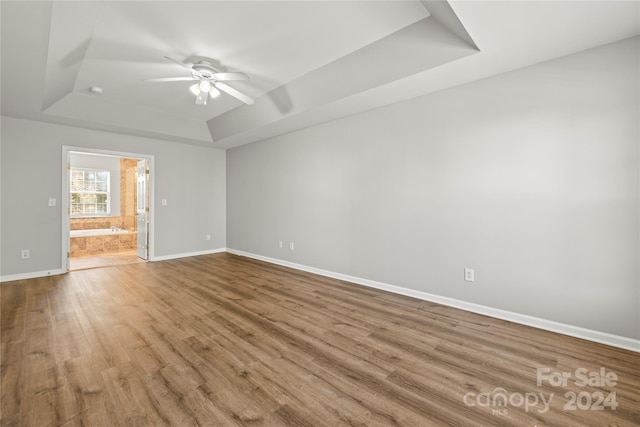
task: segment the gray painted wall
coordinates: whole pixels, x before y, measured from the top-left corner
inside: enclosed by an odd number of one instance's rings
[[[1,154],[1,235],[0,274],[3,276],[60,269],[62,242],[62,146],[82,147],[155,156],[155,204],[150,208],[155,210],[155,222],[152,226],[155,234],[155,256],[159,257],[224,248],[226,240],[225,229],[225,154],[222,150],[38,122],[2,117],[0,150]],[[20,249],[31,249],[31,259],[20,259]],[[57,197],[58,207],[47,207],[48,197]],[[163,198],[167,199],[167,206],[160,206]],[[213,235],[210,241],[205,240],[206,233]]]
[[[573,325],[632,338],[640,338],[639,241],[639,42],[637,37],[498,76],[227,151],[227,247],[235,249]],[[463,268],[475,268],[476,282],[463,282]],[[296,244],[293,252],[286,249],[290,240]]]

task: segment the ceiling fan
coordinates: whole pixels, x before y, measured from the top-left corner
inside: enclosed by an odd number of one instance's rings
[[[206,105],[209,97],[214,98],[220,95],[220,91],[224,92],[249,105],[253,104],[254,100],[250,97],[228,85],[223,81],[248,80],[249,78],[246,74],[239,72],[221,72],[214,67],[211,61],[205,60],[200,60],[191,67],[167,56],[164,58],[182,67],[187,69],[191,72],[191,76],[185,77],[156,78],[144,80],[150,82],[163,82],[192,81],[197,83],[190,86],[190,90],[196,97],[196,105]]]

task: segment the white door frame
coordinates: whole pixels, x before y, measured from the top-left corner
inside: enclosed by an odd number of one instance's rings
[[[70,171],[68,167],[70,160],[70,154],[74,152],[92,154],[98,154],[123,158],[144,159],[148,160],[149,170],[149,198],[149,222],[148,237],[149,241],[148,258],[151,262],[154,258],[154,229],[153,224],[155,224],[154,215],[154,176],[155,168],[153,155],[127,152],[116,151],[74,146],[62,146],[62,201],[61,205],[62,215],[62,241],[61,268],[65,273],[69,271],[70,235],[70,215],[69,210],[70,198]]]
[[[149,190],[149,162],[145,159],[139,159],[136,164],[136,185],[137,189],[136,196],[136,227],[137,231],[136,242],[136,253],[138,257],[145,260],[149,260],[149,230],[150,226],[149,217],[149,200],[148,196]],[[141,246],[141,240],[143,244]]]

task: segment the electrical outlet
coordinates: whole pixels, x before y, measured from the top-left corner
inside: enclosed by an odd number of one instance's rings
[[[290,251],[293,251],[294,249],[294,243],[292,242],[290,242],[289,247]]]
[[[282,249],[283,247],[283,241],[279,241],[279,248]]]
[[[207,233],[205,237],[207,241],[210,241],[211,239],[211,234]]]
[[[474,270],[470,268],[465,268],[464,271],[464,280],[470,282],[474,282]]]
[[[28,249],[23,249],[21,252],[21,258],[24,259],[29,259],[30,257],[30,250]]]
[[[163,206],[167,206],[168,202],[167,203],[167,199],[161,199],[161,205]]]
[[[51,207],[55,207],[56,205],[56,198],[49,198],[48,201],[48,206]]]

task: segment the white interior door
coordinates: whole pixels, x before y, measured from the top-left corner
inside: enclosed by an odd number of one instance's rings
[[[136,211],[137,223],[137,257],[148,260],[149,209],[148,194],[148,173],[147,160],[142,160],[137,163],[137,207]]]

